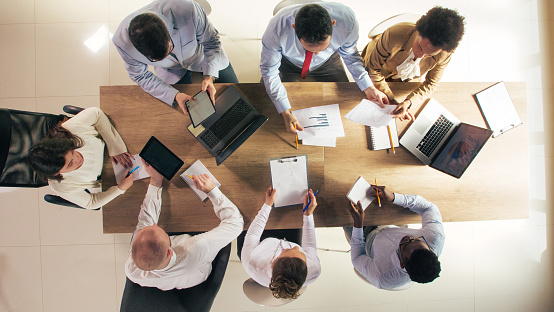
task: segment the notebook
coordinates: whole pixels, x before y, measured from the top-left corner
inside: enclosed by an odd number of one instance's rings
[[[508,92],[503,82],[499,82],[475,94],[474,97],[486,122],[489,129],[493,131],[493,137],[496,137],[516,127],[522,123]]]
[[[134,181],[150,177],[150,176],[144,169],[144,165],[142,162],[142,158],[138,154],[134,154],[132,160],[132,165],[130,171],[134,169],[135,167],[140,166],[136,171],[132,173]],[[116,180],[117,184],[128,170],[121,163],[115,164],[112,159],[112,163]]]
[[[359,176],[355,183],[351,188],[347,195],[348,199],[355,204],[360,201],[364,211],[375,198],[367,195],[372,191],[371,185],[361,176]]]
[[[214,183],[218,188],[222,185],[218,181],[204,165],[200,160],[198,160],[179,176],[183,179],[202,201],[206,200],[208,196],[206,193],[196,188],[194,182],[191,178],[186,175],[194,175],[207,174],[213,179]]]
[[[390,149],[391,145],[390,138],[387,126],[375,127],[369,126],[370,138],[370,150],[377,150]],[[392,118],[388,124],[391,130],[392,138],[395,148],[399,146],[398,135],[396,125],[396,119]]]

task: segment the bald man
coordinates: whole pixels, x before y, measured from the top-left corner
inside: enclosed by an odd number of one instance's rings
[[[213,180],[207,175],[193,176],[195,186],[207,194],[214,206],[214,212],[221,221],[218,227],[208,232],[193,236],[186,234],[169,237],[167,233],[157,224],[161,209],[161,198],[163,177],[153,168],[143,161],[146,170],[150,175],[150,184],[138,217],[139,221],[131,243],[131,247],[125,268],[126,276],[132,281],[142,286],[149,287],[156,287],[162,290],[181,289],[192,287],[204,282],[210,274],[212,269],[211,264],[219,251],[237,237],[241,232],[244,225],[242,216],[237,208],[214,184]]]

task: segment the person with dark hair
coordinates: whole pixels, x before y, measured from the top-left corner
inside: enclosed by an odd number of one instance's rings
[[[270,187],[266,192],[264,204],[251,224],[247,232],[243,232],[237,239],[238,254],[243,266],[248,274],[259,284],[270,289],[275,298],[288,299],[296,299],[302,287],[313,283],[319,276],[321,272],[321,266],[317,254],[313,213],[317,206],[317,202],[312,190],[306,195],[303,208],[311,198],[311,203],[304,213],[303,219],[302,236],[298,235],[300,230],[264,230],[274,202],[277,190]]]
[[[94,189],[101,187],[98,178],[102,173],[104,154],[104,146],[106,145],[112,160],[127,167],[132,165],[131,156],[127,151],[126,145],[107,117],[101,109],[93,107],[82,111],[70,119],[55,127],[48,136],[30,148],[28,162],[39,177],[48,183],[55,194],[77,205],[87,209],[95,209],[101,207],[126,191],[133,183],[133,177],[122,178],[117,186],[113,186],[104,192],[94,193]]]
[[[180,92],[168,84],[192,84],[191,72],[199,72],[203,73],[202,91],[208,92],[214,103],[216,90],[213,84],[215,80],[224,83],[238,83],[238,79],[220,42],[218,32],[208,19],[205,13],[198,3],[191,0],[159,0],[153,2],[133,13],[124,19],[116,31],[112,40],[124,62],[130,78],[139,85],[142,89],[161,101],[169,105],[177,104],[186,115],[185,101],[196,100],[193,96]],[[148,65],[154,66],[156,75],[149,71]]]
[[[262,49],[260,66],[262,77],[267,93],[274,104],[279,114],[283,116],[286,128],[290,132],[302,131],[303,128],[291,112],[291,105],[287,96],[287,92],[282,83],[300,81],[310,76],[314,81],[329,82],[349,82],[341,61],[341,57],[359,87],[365,94],[367,98],[379,103],[379,105],[388,104],[386,96],[374,87],[364,67],[356,45],[359,35],[358,30],[359,26],[353,11],[343,4],[328,2],[323,2],[319,4],[293,5],[283,8],[271,19],[262,39]]]
[[[150,183],[138,216],[138,223],[132,238],[130,250],[125,266],[126,276],[132,281],[144,287],[155,287],[161,290],[182,289],[193,287],[205,281],[209,276],[212,270],[212,263],[220,250],[226,246],[240,234],[244,225],[242,215],[238,209],[215,185],[212,179],[206,174],[192,176],[196,188],[206,193],[213,205],[214,212],[221,222],[217,227],[207,232],[192,236],[187,234],[169,236],[157,223],[161,212],[162,204],[162,188],[163,176],[143,160],[146,172],[150,174]]]
[[[458,46],[464,33],[464,17],[459,15],[457,11],[437,6],[431,9],[415,23],[399,23],[390,27],[367,44],[362,53],[362,57],[366,68],[373,83],[378,89],[386,94],[390,103],[398,106],[393,112],[395,118],[410,120],[415,119],[409,110],[412,104],[418,104],[427,98],[437,89],[445,69],[450,61],[453,53]],[[402,101],[398,100],[389,88],[387,82],[411,81],[419,82],[425,75],[425,80]]]
[[[422,219],[422,225],[421,229],[404,228],[390,225],[374,227],[364,227],[364,210],[360,202],[355,205],[350,202],[349,211],[354,220],[354,228],[344,228],[346,234],[351,246],[351,260],[355,269],[368,281],[377,288],[391,290],[398,289],[412,281],[419,283],[429,283],[436,279],[439,275],[441,268],[438,258],[442,252],[445,238],[441,214],[437,207],[420,196],[394,193],[385,187],[372,185],[372,196],[376,197],[377,189],[382,202],[389,202],[408,209],[421,215]]]

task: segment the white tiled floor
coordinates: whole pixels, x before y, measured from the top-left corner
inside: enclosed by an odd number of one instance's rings
[[[319,250],[323,269],[321,277],[297,301],[279,308],[265,308],[252,303],[242,294],[242,283],[248,278],[233,251],[225,279],[212,311],[255,311],[276,310],[301,311],[553,311],[554,269],[553,260],[554,220],[551,196],[554,149],[551,145],[554,89],[554,63],[547,62],[554,49],[554,4],[549,0],[443,0],[441,5],[459,10],[467,19],[467,32],[444,76],[444,81],[523,81],[527,82],[530,141],[530,218],[525,220],[450,223],[445,225],[447,240],[441,259],[443,270],[439,279],[429,285],[418,285],[406,291],[392,292],[378,290],[359,279],[354,273],[347,253]],[[48,189],[0,189],[0,312],[5,311],[117,311],[125,282],[123,266],[128,250],[129,234],[102,234],[101,212],[75,210],[47,204],[41,199]],[[126,15],[149,2],[145,0],[19,0],[0,2],[0,107],[42,112],[59,113],[63,105],[72,104],[87,107],[99,105],[99,85],[132,84],[113,45],[107,41],[106,29],[113,32]],[[241,82],[259,82],[260,39],[278,0],[210,0],[213,11],[209,17],[223,35],[222,41]],[[358,0],[343,0],[357,12],[360,23],[360,50],[368,41],[366,35],[373,25],[390,16],[404,12],[424,12],[435,4],[434,0],[388,0],[385,5]],[[317,229],[318,245],[322,248],[348,250],[341,229]],[[94,52],[83,43],[97,32],[105,41]]]

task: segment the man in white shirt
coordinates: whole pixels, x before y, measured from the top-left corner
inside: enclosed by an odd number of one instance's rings
[[[438,257],[442,252],[445,238],[440,211],[437,207],[420,196],[412,195],[404,195],[392,192],[384,186],[372,186],[374,191],[372,196],[376,196],[375,190],[379,190],[379,195],[382,201],[390,202],[422,215],[422,229],[402,228],[390,225],[378,227],[365,236],[363,228],[364,211],[359,201],[356,205],[350,204],[349,210],[354,220],[354,228],[344,228],[348,239],[350,235],[351,257],[354,268],[373,285],[378,288],[392,290],[404,286],[412,281],[420,283],[429,283],[438,277],[441,269]]]
[[[132,281],[142,286],[151,287],[156,287],[162,290],[181,289],[192,287],[204,282],[210,274],[212,269],[211,263],[219,251],[237,237],[241,232],[244,225],[242,216],[237,208],[214,184],[213,180],[206,174],[193,177],[195,186],[207,194],[214,206],[215,213],[221,221],[220,225],[211,231],[193,236],[186,234],[169,237],[165,231],[156,224],[158,220],[161,209],[162,176],[153,168],[143,161],[146,171],[151,175],[150,184],[139,214],[139,221],[131,243],[131,248],[125,267],[126,276]]]
[[[303,129],[291,112],[291,106],[282,82],[291,82],[311,76],[317,81],[349,82],[339,57],[343,59],[359,88],[364,92],[368,99],[376,101],[381,105],[389,103],[384,94],[374,87],[365,69],[356,45],[359,36],[358,31],[359,26],[353,11],[346,6],[338,3],[324,2],[319,4],[295,5],[283,8],[271,19],[262,39],[262,48],[260,68],[267,93],[274,104],[278,112],[283,116],[287,130],[291,132]]]
[[[275,298],[290,299],[297,299],[300,290],[303,286],[313,283],[319,276],[321,272],[321,266],[317,254],[315,235],[315,224],[313,218],[313,213],[317,205],[316,199],[312,190],[305,196],[304,208],[311,198],[311,203],[304,213],[303,220],[302,236],[300,239],[294,238],[295,242],[283,240],[282,232],[298,232],[294,230],[272,230],[264,231],[265,226],[272,208],[277,190],[270,187],[266,192],[264,204],[251,224],[247,232],[240,235],[237,240],[238,253],[244,268],[251,278],[262,286],[270,288]],[[268,237],[261,241],[262,237]]]
[[[208,19],[200,5],[191,0],[159,0],[151,3],[128,16],[123,20],[113,36],[113,42],[124,61],[130,78],[148,93],[167,104],[172,105],[176,102],[186,115],[187,111],[184,104],[187,100],[195,100],[193,96],[180,92],[168,84],[191,83],[191,72],[202,72],[204,76],[202,84],[202,91],[207,91],[214,102],[216,92],[213,83],[216,78],[219,82],[238,83],[237,78],[219,39],[218,32]],[[148,65],[154,66],[156,75],[149,71]]]

